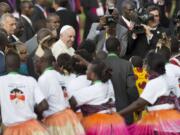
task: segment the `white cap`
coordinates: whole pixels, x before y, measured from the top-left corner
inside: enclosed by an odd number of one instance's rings
[[[65,25],[61,28],[60,33],[61,34],[66,31],[66,30],[72,28],[70,29],[75,29],[71,26],[69,25]]]

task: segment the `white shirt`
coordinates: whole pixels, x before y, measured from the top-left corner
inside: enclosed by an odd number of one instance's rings
[[[109,101],[110,98],[114,99],[114,91],[112,85],[111,86],[109,82],[104,83],[98,82],[94,84],[85,88],[78,90],[75,92],[74,92],[73,96],[74,96],[78,104],[78,106],[86,104],[95,105],[100,105]]]
[[[40,103],[44,98],[44,97],[40,89],[39,88],[37,83],[36,80],[31,77],[24,76],[19,74],[10,74],[0,77],[0,103],[1,107],[2,119],[3,123],[7,126],[13,124],[26,121],[32,119],[36,119],[36,115],[34,112],[34,107],[35,105]]]
[[[1,53],[4,57],[4,52],[0,50],[0,55]]]
[[[31,21],[30,18],[23,14],[21,14],[21,18],[22,17],[32,26],[33,26]]]
[[[60,83],[59,85],[59,81],[61,77],[59,73],[57,71],[53,70],[45,70],[43,74],[42,74],[38,80],[38,83],[49,105],[49,109],[45,111],[44,110],[43,116],[46,117],[53,114],[63,110],[67,107],[62,89]]]
[[[175,77],[170,77],[166,75],[162,75],[154,79],[149,81],[146,86],[143,92],[140,97],[149,102],[149,103],[153,105],[157,100],[159,97],[164,96],[168,96],[172,90],[174,94],[178,97],[180,97],[180,89],[178,85],[178,82],[177,82]]]
[[[78,76],[67,83],[67,89],[69,98],[71,98],[71,96],[72,96],[75,91],[76,93],[76,91],[89,86],[91,85],[91,81],[87,80],[87,76],[85,75],[81,75],[79,76]]]
[[[65,75],[64,77],[64,81],[65,85],[63,85],[67,88],[68,83],[72,80],[76,78],[76,75],[72,73],[69,75]]]
[[[58,7],[56,11],[66,10],[67,9],[63,7],[59,7],[59,9]]]
[[[168,76],[177,77],[175,78],[180,78],[180,67],[177,66],[173,64],[169,63],[165,65],[166,72]]]
[[[68,48],[61,40],[58,40],[52,47],[52,52],[55,58],[57,59],[60,54],[65,53],[70,54],[68,55],[73,56],[75,51],[72,47]]]
[[[127,20],[123,15],[122,18],[128,27],[131,27],[131,21]]]

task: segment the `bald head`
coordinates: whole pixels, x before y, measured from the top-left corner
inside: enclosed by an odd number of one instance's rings
[[[135,7],[136,7],[134,3],[130,0],[127,0],[123,1],[123,2],[121,6],[121,9],[124,17],[130,20],[133,16],[134,14]]]
[[[33,12],[33,3],[30,1],[24,1],[22,2],[21,3],[21,8],[20,6],[21,10],[21,13],[27,16],[31,16]]]
[[[20,57],[17,53],[13,51],[9,51],[6,55],[5,59],[6,67],[8,72],[17,71],[19,70],[20,64]]]
[[[49,14],[47,18],[47,28],[52,29],[50,30],[54,30],[55,28],[55,30],[59,29],[60,25],[60,19],[58,15],[54,13],[50,14]]]
[[[73,46],[75,38],[75,30],[72,26],[66,25],[67,26],[63,26],[60,32],[60,38],[63,43],[69,48]]]

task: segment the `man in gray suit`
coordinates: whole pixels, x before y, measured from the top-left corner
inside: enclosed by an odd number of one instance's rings
[[[129,31],[118,23],[115,23],[115,25],[106,25],[106,17],[104,16],[100,18],[100,22],[98,23],[93,23],[91,27],[90,31],[87,37],[87,39],[89,39],[95,41],[96,45],[96,52],[103,51],[101,50],[106,50],[105,45],[106,39],[109,37],[116,37],[120,42],[122,46],[120,54],[120,56],[124,56],[126,52],[127,46],[127,31]],[[115,14],[111,14],[115,16],[115,18],[118,18],[119,14],[118,16],[117,13],[113,13]],[[104,29],[99,29],[100,27],[104,27]],[[113,12],[117,12],[115,9]]]
[[[138,92],[135,83],[135,78],[133,73],[132,66],[130,62],[122,59],[119,56],[119,51],[121,47],[118,39],[113,37],[110,37],[106,42],[106,47],[108,52],[108,56],[105,60],[106,65],[113,70],[111,79],[113,84],[115,95],[116,102],[115,103],[117,111],[119,111],[124,108],[126,107],[138,98]],[[126,119],[127,124],[131,124],[133,121],[133,114],[132,114],[125,116],[125,121]]]

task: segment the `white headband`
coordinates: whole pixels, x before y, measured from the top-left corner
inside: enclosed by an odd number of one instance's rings
[[[69,25],[66,25],[62,27],[60,31],[60,35],[61,34],[68,29],[73,28],[71,29],[75,29],[73,27]]]

